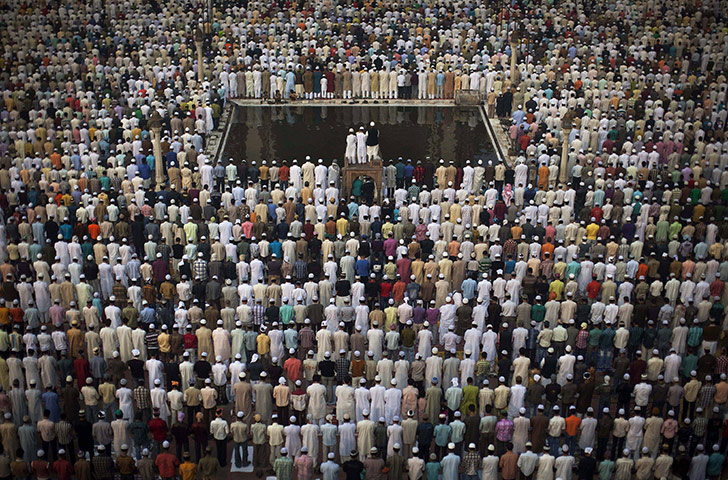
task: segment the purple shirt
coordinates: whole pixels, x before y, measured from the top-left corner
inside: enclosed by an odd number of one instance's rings
[[[499,441],[506,442],[511,441],[514,426],[512,421],[508,420],[508,418],[504,418],[496,423],[495,430],[496,437]]]
[[[426,312],[426,310],[422,307],[417,306],[413,310],[413,314],[412,319],[414,324],[423,324],[425,320]]]
[[[396,253],[397,243],[394,239],[395,238],[387,238],[389,239],[385,240],[383,246],[385,255],[388,257],[390,256],[394,257]]]

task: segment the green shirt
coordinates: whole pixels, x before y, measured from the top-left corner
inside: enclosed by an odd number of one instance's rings
[[[725,456],[716,452],[711,454],[708,460],[706,471],[709,476],[716,476],[720,475],[722,470],[725,459]]]
[[[589,346],[596,347],[600,346],[599,345],[599,339],[602,333],[602,330],[597,327],[595,327],[589,331],[589,338],[588,342]]]
[[[698,357],[694,354],[689,354],[683,359],[681,367],[682,367],[683,376],[690,377],[690,372],[697,369]]]
[[[282,305],[279,310],[280,319],[284,325],[288,325],[292,321],[294,314],[294,308],[290,305]]]
[[[356,178],[352,184],[352,194],[353,196],[357,196],[361,195],[361,191],[363,183],[363,182],[360,178]]]
[[[599,480],[611,480],[615,465],[615,462],[611,460],[604,460],[598,464],[598,470]]]
[[[460,409],[463,414],[468,414],[469,410],[469,406],[472,405],[477,409],[477,401],[479,390],[475,385],[466,385],[463,389],[463,396],[461,405]]]
[[[439,472],[441,467],[439,462],[428,462],[425,466],[426,480],[438,480]]]
[[[436,445],[443,447],[447,445],[450,439],[451,427],[446,424],[440,424],[435,427],[434,432],[435,441]]]
[[[273,466],[277,480],[290,480],[294,464],[293,465],[293,460],[287,457],[281,457],[276,459]]]
[[[531,307],[531,320],[539,323],[543,321],[545,316],[545,306],[541,304],[536,304]]]

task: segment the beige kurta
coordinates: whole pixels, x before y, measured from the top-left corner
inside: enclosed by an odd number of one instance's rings
[[[196,332],[195,336],[196,335],[198,343],[198,352],[201,356],[203,352],[206,352],[208,357],[208,361],[213,358],[212,356],[213,352],[212,333],[210,329],[205,326],[201,326]]]
[[[309,398],[308,409],[308,413],[313,416],[314,420],[318,420],[324,418],[327,412],[326,399],[326,387],[319,383],[314,383],[307,388],[306,392]]]
[[[363,460],[368,455],[370,450],[374,445],[374,433],[375,425],[371,420],[365,419],[357,423],[356,431],[357,435],[357,447],[360,460]]]
[[[252,399],[252,387],[250,383],[246,381],[239,381],[234,385],[233,389],[235,397],[235,408],[236,412],[242,411],[244,414],[244,421],[249,424],[251,423],[253,418]]]

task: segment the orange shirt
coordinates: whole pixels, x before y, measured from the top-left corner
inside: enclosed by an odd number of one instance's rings
[[[571,414],[569,417],[565,418],[566,428],[565,430],[567,435],[572,436],[576,436],[581,422],[581,419],[575,415]]]
[[[640,263],[638,267],[637,276],[638,280],[641,276],[647,277],[648,270],[648,266],[644,263]]]
[[[553,258],[553,253],[555,248],[553,244],[549,243],[547,243],[543,245],[542,246],[541,250],[542,254],[542,258],[544,259],[546,258],[545,253],[548,253],[550,258]]]

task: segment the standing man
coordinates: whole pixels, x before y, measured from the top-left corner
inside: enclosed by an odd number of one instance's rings
[[[288,457],[288,453],[287,448],[283,447],[280,452],[280,457],[276,459],[273,465],[273,469],[276,476],[276,480],[291,480],[292,473],[293,469],[293,461]]]
[[[176,455],[169,452],[170,443],[166,440],[162,442],[162,452],[157,457],[155,461],[160,477],[164,480],[176,478],[177,470],[179,466],[179,461]]]
[[[379,157],[379,131],[375,126],[375,122],[372,121],[366,134],[366,153],[367,161],[371,162]]]
[[[442,475],[443,480],[457,480],[459,477],[459,469],[461,458],[455,454],[455,444],[451,442],[447,445],[448,453],[441,461]]]
[[[236,421],[229,426],[233,437],[234,447],[234,459],[235,465],[239,468],[249,466],[248,451],[248,443],[250,435],[250,427],[243,421],[244,415],[243,411],[238,411]]]
[[[216,409],[216,417],[210,424],[210,432],[216,442],[217,459],[221,467],[226,466],[227,448],[227,438],[230,432],[230,428],[227,421],[222,416],[223,412],[221,408]]]
[[[205,456],[199,460],[198,465],[198,470],[202,477],[202,480],[214,480],[217,476],[220,469],[220,465],[218,459],[212,456],[212,449],[209,445],[205,450]]]
[[[362,164],[366,163],[368,150],[369,148],[367,142],[367,136],[364,130],[363,125],[356,134],[357,144],[357,163]]]

